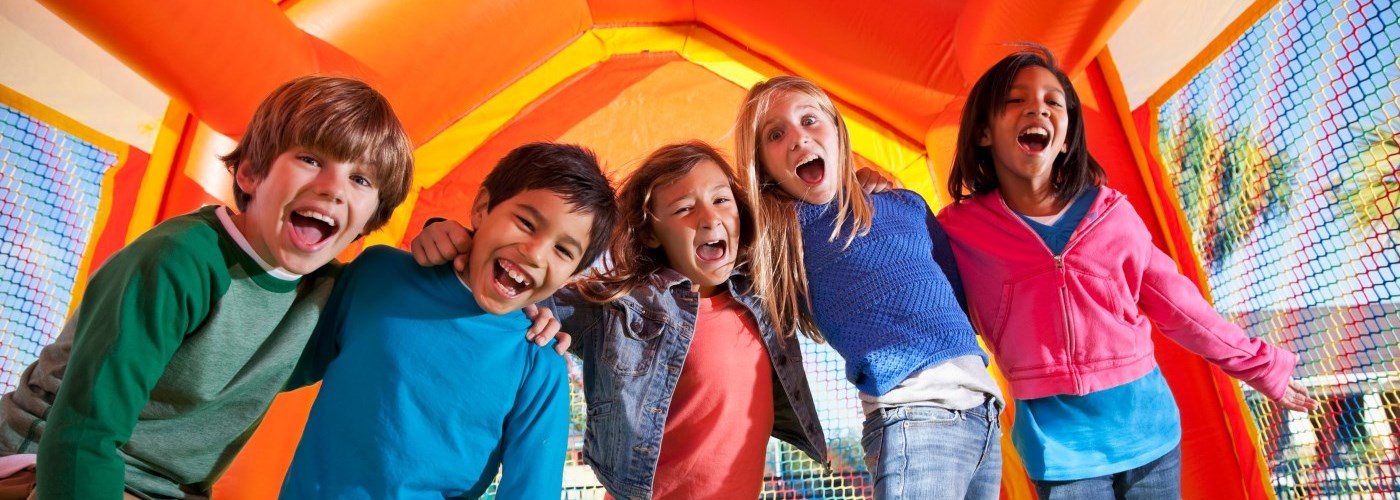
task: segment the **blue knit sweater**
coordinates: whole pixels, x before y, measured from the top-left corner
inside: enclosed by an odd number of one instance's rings
[[[897,190],[870,196],[874,211],[871,230],[843,249],[849,231],[844,229],[835,241],[828,241],[835,224],[836,204],[818,205],[796,202],[796,210],[802,229],[804,256],[815,320],[828,341],[846,360],[847,378],[866,394],[883,395],[912,374],[958,356],[977,354],[986,362],[987,355],[977,343],[973,329],[960,305],[960,279],[945,234],[922,198],[912,191]]]

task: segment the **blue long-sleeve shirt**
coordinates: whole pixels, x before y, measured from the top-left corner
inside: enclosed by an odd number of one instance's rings
[[[282,498],[432,498],[481,496],[500,469],[499,494],[504,498],[559,498],[568,428],[569,395],[565,360],[551,349],[528,344],[523,335],[530,323],[520,311],[498,316],[481,311],[469,289],[452,273],[450,266],[422,268],[405,252],[387,247],[371,247],[348,266],[336,286],[296,376],[310,380],[323,373],[324,380],[283,485]]]

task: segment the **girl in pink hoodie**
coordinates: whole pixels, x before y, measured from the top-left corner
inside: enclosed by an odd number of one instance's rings
[[[1316,406],[1300,383],[1290,380],[1297,356],[1247,335],[1215,312],[1189,280],[1179,274],[1173,261],[1153,245],[1147,228],[1123,195],[1103,185],[1104,171],[1087,152],[1081,107],[1077,94],[1048,49],[1036,46],[1006,57],[977,80],[965,105],[948,189],[955,202],[938,215],[948,233],[965,285],[970,313],[1010,385],[1016,408],[1012,439],[1041,498],[1180,498],[1180,425],[1177,406],[1153,356],[1152,321],[1169,337],[1292,411],[1306,411]]]

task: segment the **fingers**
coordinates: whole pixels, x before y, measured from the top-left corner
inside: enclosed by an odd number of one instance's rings
[[[871,194],[888,191],[895,186],[878,171],[868,167],[863,167],[857,171],[856,175],[858,183],[860,183],[862,191],[867,194]]]
[[[462,225],[454,221],[447,220],[432,224],[424,228],[411,242],[411,251],[415,260],[419,265],[426,266],[438,265],[451,261],[456,257],[469,254],[473,238],[469,231]],[[464,270],[465,265],[457,270]]]
[[[555,336],[556,340],[555,350],[557,354],[564,355],[571,345],[571,335],[560,330]]]
[[[457,257],[453,260],[454,264],[454,268],[459,272],[465,272],[467,267],[469,258],[469,254],[462,254]]]
[[[1280,406],[1290,411],[1303,412],[1311,411],[1317,407],[1317,402],[1308,396],[1306,387],[1297,381],[1290,381],[1283,397],[1277,402]]]

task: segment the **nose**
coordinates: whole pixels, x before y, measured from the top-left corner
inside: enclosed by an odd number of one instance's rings
[[[1049,107],[1042,103],[1038,103],[1027,110],[1027,115],[1035,116],[1048,117],[1050,113]]]
[[[323,196],[329,198],[338,203],[343,202],[345,198],[345,194],[349,180],[342,172],[337,172],[338,169],[330,168],[323,168],[316,178],[313,187],[317,195]]]
[[[704,229],[709,229],[720,225],[720,219],[717,211],[715,207],[709,204],[701,204],[697,206],[697,212],[699,224],[699,228]]]
[[[792,133],[791,137],[793,138],[790,150],[795,151],[802,145],[807,143],[810,139],[808,135],[803,131],[797,130]]]
[[[549,242],[544,238],[535,237],[521,245],[521,252],[523,259],[522,264],[534,267],[539,267],[544,261],[545,257],[545,253],[550,246]]]

